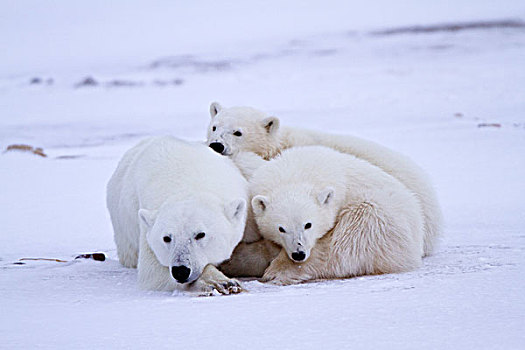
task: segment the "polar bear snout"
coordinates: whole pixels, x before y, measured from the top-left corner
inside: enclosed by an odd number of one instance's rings
[[[209,144],[209,147],[213,149],[216,152],[220,154],[223,154],[225,147],[222,143],[218,142],[213,142]]]
[[[298,230],[295,232],[288,232],[284,238],[283,242],[283,246],[286,250],[287,254],[292,261],[298,263],[303,262],[307,260],[310,254],[310,246],[303,230]]]
[[[191,269],[183,265],[179,265],[181,266],[172,266],[170,271],[172,276],[176,281],[180,283],[184,283],[188,282],[188,279],[191,274]]]

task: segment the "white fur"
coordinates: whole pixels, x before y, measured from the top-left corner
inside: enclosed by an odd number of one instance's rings
[[[264,272],[271,262],[278,254],[281,248],[269,241],[262,238],[253,217],[253,212],[250,207],[244,235],[241,243],[235,249],[230,260],[224,263],[220,266],[220,270],[229,276],[242,277],[262,277]],[[246,178],[251,178],[255,171],[266,162],[262,158],[254,153],[248,152],[240,152],[232,156],[232,159]]]
[[[423,253],[423,219],[416,197],[397,180],[377,167],[355,157],[323,146],[293,147],[256,170],[250,182],[251,190],[254,195],[252,203],[256,221],[263,237],[282,246],[284,251],[274,260],[266,271],[263,278],[281,284],[287,284],[322,278],[342,278],[365,274],[389,273],[406,271],[419,267]],[[306,254],[306,261],[298,264],[291,261],[293,252],[302,252]]]
[[[107,186],[107,204],[112,221],[119,260],[125,267],[138,267],[138,280],[141,288],[155,290],[171,290],[184,287],[171,276],[170,267],[182,265],[192,269],[185,287],[193,286],[200,292],[208,290],[215,285],[238,287],[237,282],[227,278],[214,267],[230,257],[233,250],[242,238],[247,215],[247,183],[230,159],[220,156],[204,145],[185,142],[172,137],[158,137],[145,140],[127,152],[123,157]],[[201,231],[205,233],[204,238],[196,238]],[[171,242],[164,242],[165,236],[170,238]]]
[[[215,102],[212,106],[215,113],[211,113],[212,118],[208,128],[208,144],[212,142],[221,142],[225,147],[223,155],[234,156],[239,152],[253,152],[266,159],[272,159],[286,149],[297,146],[320,145],[332,148],[341,152],[353,155],[378,167],[398,180],[417,196],[424,219],[425,235],[424,239],[425,255],[431,254],[441,232],[442,220],[441,210],[434,190],[427,176],[421,168],[406,156],[373,142],[352,136],[346,135],[336,135],[301,129],[280,127],[279,119],[249,107],[240,107],[224,108]],[[253,167],[250,163],[247,176],[253,172]],[[242,131],[242,136],[232,135],[236,131]]]

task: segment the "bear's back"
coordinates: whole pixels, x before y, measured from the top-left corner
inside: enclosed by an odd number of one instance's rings
[[[323,146],[302,146],[288,149],[284,151],[277,157],[271,160],[260,169],[255,172],[251,182],[256,185],[264,183],[270,186],[277,186],[281,184],[298,183],[304,182],[313,183],[337,182],[344,181],[345,173],[345,163],[355,157],[341,153]]]
[[[217,154],[203,144],[188,142],[169,136],[149,138],[129,151],[129,161],[126,154],[121,162],[126,162],[127,170],[124,175],[123,187],[135,190],[141,207],[152,209],[158,208],[167,198],[175,196],[183,200],[197,197],[224,199],[229,198],[246,197],[246,182],[238,170],[228,158]]]
[[[405,186],[396,179],[376,166],[354,156],[340,152],[324,146],[303,146],[287,149],[279,156],[273,159],[266,165],[255,173],[251,181],[253,191],[258,193],[280,191],[282,187],[295,186],[302,183],[308,183],[319,190],[329,186],[333,187],[338,192],[342,193],[353,192],[349,195],[360,196],[366,196],[367,192],[386,186],[390,188],[404,190]]]

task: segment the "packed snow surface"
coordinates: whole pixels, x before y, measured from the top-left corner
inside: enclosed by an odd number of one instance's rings
[[[340,1],[230,1],[224,4],[213,1],[176,2],[168,1],[6,1],[0,3],[0,149],[19,143],[42,148],[47,157],[19,151],[0,153],[0,348],[68,348],[358,349],[523,349],[525,345],[525,3],[521,1],[373,1],[360,3]],[[123,152],[148,135],[169,134],[192,140],[203,140],[209,119],[208,105],[216,100],[225,105],[250,105],[281,117],[281,123],[369,138],[411,156],[430,174],[442,203],[446,224],[439,249],[417,271],[401,274],[370,276],[281,287],[245,280],[245,294],[200,298],[177,293],[146,292],[136,289],[136,271],[119,265],[105,202],[105,186]],[[72,260],[77,254],[99,251],[109,254],[107,261]],[[22,258],[52,258],[68,262],[26,260],[14,265]]]

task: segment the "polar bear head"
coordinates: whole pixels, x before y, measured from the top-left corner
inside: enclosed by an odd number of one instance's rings
[[[217,265],[229,258],[242,237],[247,215],[247,205],[245,199],[240,198],[223,205],[217,204],[213,205],[205,200],[192,200],[184,201],[168,200],[157,210],[140,209],[138,214],[141,222],[145,229],[147,241],[160,264],[169,268],[171,277],[179,283],[190,283],[198,279],[207,264]]]
[[[280,123],[278,118],[266,115],[265,113],[249,107],[241,107],[223,108],[219,103],[213,102],[210,107],[211,121],[208,128],[207,143],[214,151],[226,156],[230,156],[242,151],[255,153],[267,159],[272,157],[277,154],[280,147],[279,127]]]
[[[253,196],[252,205],[256,221],[262,236],[280,245],[284,248],[291,260],[295,262],[304,262],[309,258],[311,250],[319,239],[331,229],[335,223],[336,217],[336,210],[333,203],[334,190],[331,186],[318,190],[308,184],[287,186],[289,187],[270,190],[270,194]]]

